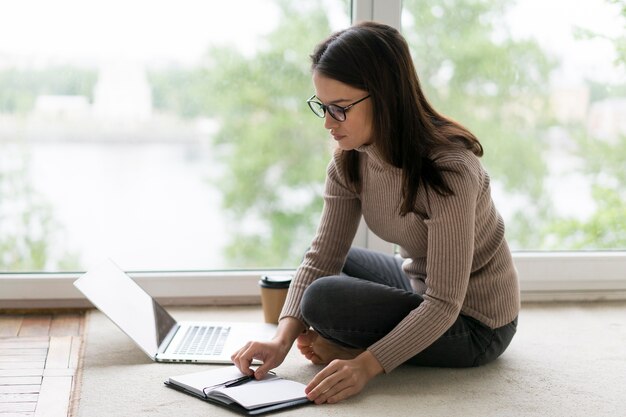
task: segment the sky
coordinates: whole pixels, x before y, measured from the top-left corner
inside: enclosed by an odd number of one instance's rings
[[[69,59],[87,62],[111,59],[133,59],[142,61],[175,59],[184,62],[196,59],[201,55],[209,41],[222,42],[230,41],[245,45],[259,35],[271,30],[278,17],[276,8],[268,1],[244,1],[247,13],[241,13],[241,2],[230,1],[216,2],[189,0],[118,0],[96,1],[74,0],[18,0],[4,5],[0,20],[0,51],[23,57],[36,56],[47,56],[58,60]],[[247,27],[246,31],[233,31],[232,23],[236,18],[238,27]],[[219,4],[220,14],[215,11],[215,4]]]
[[[0,67],[18,63],[32,65],[42,65],[67,61],[95,64],[108,60],[132,60],[147,63],[172,63],[191,64],[200,59],[208,44],[212,42],[233,44],[244,52],[251,53],[256,39],[272,30],[280,19],[277,7],[269,0],[208,1],[202,0],[112,0],[102,1],[70,0],[0,0],[4,3],[0,17]],[[625,30],[623,20],[616,17],[616,7],[606,6],[606,0],[518,0],[506,23],[515,37],[535,37],[548,51],[568,58],[561,76],[565,80],[575,77],[583,71],[595,74],[594,78],[611,79],[621,77],[624,73],[607,72],[605,62],[613,60],[614,52],[609,41],[575,42],[571,36],[571,28],[578,25],[611,36],[624,35]],[[345,0],[327,0],[327,6],[333,13],[336,29],[349,24],[343,15]]]
[[[233,44],[247,53],[258,37],[271,31],[277,24],[280,12],[271,0],[208,1],[204,0],[108,0],[104,1],[74,0],[21,0],[4,2],[0,16],[0,54],[5,53],[20,57],[47,56],[57,60],[69,59],[87,62],[111,59],[133,59],[145,62],[153,62],[173,60],[184,63],[193,62],[199,58],[211,42]],[[341,4],[335,0],[338,6],[331,9],[341,9]]]
[[[514,37],[521,38],[534,37],[547,51],[563,59],[564,65],[559,74],[560,83],[566,84],[578,82],[582,74],[588,74],[595,79],[625,83],[626,79],[623,71],[617,71],[607,68],[606,62],[613,62],[616,56],[611,42],[606,40],[576,41],[572,36],[572,27],[584,28],[609,37],[626,36],[626,29],[624,25],[624,18],[619,18],[619,8],[615,5],[607,5],[607,0],[519,0],[508,20],[509,29]]]

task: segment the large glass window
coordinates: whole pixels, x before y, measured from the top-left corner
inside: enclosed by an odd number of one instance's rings
[[[597,250],[626,249],[626,60],[624,45],[626,38],[626,9],[623,1],[611,0],[548,1],[536,0],[446,0],[406,0],[403,4],[402,22],[403,32],[410,42],[417,69],[428,96],[438,110],[468,126],[481,140],[485,149],[484,163],[490,172],[496,202],[505,219],[508,238],[514,250]]]
[[[321,123],[310,114],[305,102],[312,90],[308,57],[314,45],[331,31],[350,25],[349,0],[292,1],[242,0],[201,2],[189,0],[88,2],[73,0],[38,2],[27,0],[5,4],[0,15],[0,272],[80,270],[104,257],[111,257],[127,269],[150,270],[283,267],[296,265],[312,236],[321,207],[320,195],[330,147]]]
[[[368,2],[341,0],[295,1],[278,0],[85,2],[65,0],[43,3],[28,0],[7,4],[0,15],[0,272],[78,270],[103,257],[112,257],[126,268],[148,270],[295,267],[313,233],[321,205],[319,197],[330,147],[320,122],[311,116],[304,102],[311,89],[308,56],[314,44],[331,31],[348,26],[351,3],[368,10]],[[423,84],[436,108],[467,125],[485,144],[484,162],[492,176],[495,198],[506,221],[508,238],[515,250],[626,249],[625,107],[624,4],[618,0],[545,1],[533,0],[404,0],[401,26],[410,43]],[[373,9],[383,12],[393,3],[374,1]]]

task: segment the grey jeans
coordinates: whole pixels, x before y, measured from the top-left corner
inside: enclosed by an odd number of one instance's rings
[[[401,260],[393,256],[358,248],[351,248],[341,275],[319,278],[305,290],[301,308],[305,321],[323,337],[343,346],[355,348],[367,348],[387,334],[412,310],[418,307],[423,300],[422,296],[414,292],[401,268]],[[431,345],[406,362],[412,364],[422,366],[447,367],[470,367],[483,365],[497,358],[506,350],[516,331],[517,318],[507,325],[494,329],[469,316],[459,315],[453,325]]]

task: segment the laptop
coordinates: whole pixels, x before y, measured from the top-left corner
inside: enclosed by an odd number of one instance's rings
[[[277,327],[273,324],[236,322],[178,322],[153,298],[113,262],[109,260],[90,270],[76,280],[73,285],[84,294],[88,300],[124,332],[154,361],[163,362],[233,363],[229,356],[250,340],[270,340],[274,334]]]

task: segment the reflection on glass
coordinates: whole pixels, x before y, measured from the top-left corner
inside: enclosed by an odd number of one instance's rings
[[[507,225],[507,237],[515,250],[573,250],[626,249],[626,173],[623,162],[626,158],[626,79],[624,50],[619,48],[626,38],[626,16],[615,2],[603,0],[582,0],[577,2],[528,0],[510,1],[466,1],[406,0],[403,4],[403,31],[409,40],[419,74],[430,99],[445,113],[467,125],[481,140],[485,148],[484,163],[491,174],[494,197]]]
[[[32,15],[33,1],[7,3],[0,17],[0,271],[78,270],[108,256],[131,269],[202,269],[295,266],[310,239],[321,204],[319,195],[329,151],[321,125],[310,117],[304,100],[311,92],[308,56],[315,42],[333,30],[349,25],[348,0],[199,2],[188,0],[157,2],[116,0],[99,4],[60,0],[37,5],[37,17]]]

